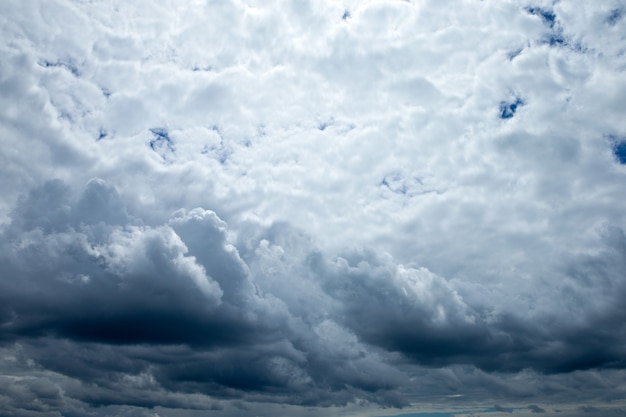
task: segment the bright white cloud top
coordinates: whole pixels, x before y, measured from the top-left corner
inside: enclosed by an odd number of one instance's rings
[[[375,416],[408,413],[538,413],[623,415],[626,411],[626,308],[626,3],[622,1],[310,1],[169,1],[7,0],[0,3],[0,175],[0,414],[18,416],[157,415],[161,416],[232,415]]]

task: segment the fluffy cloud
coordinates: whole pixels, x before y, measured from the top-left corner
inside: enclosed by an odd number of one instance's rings
[[[3,41],[0,45],[0,175],[0,337],[2,352],[0,406],[6,415],[39,415],[105,413],[124,415],[181,415],[209,409],[224,415],[306,413],[305,407],[325,406],[322,415],[359,412],[375,415],[374,407],[453,403],[456,411],[551,413],[556,407],[574,415],[599,410],[618,413],[623,394],[626,242],[624,146],[626,142],[623,20],[626,4],[616,0],[582,6],[574,2],[463,1],[452,7],[433,1],[276,1],[96,2],[72,0],[4,2],[0,7]]]
[[[33,191],[15,208],[11,225],[5,231],[1,264],[8,277],[2,281],[2,325],[4,343],[19,343],[37,365],[85,383],[97,384],[93,390],[75,387],[75,398],[92,405],[118,404],[183,408],[184,395],[179,401],[176,393],[196,393],[210,395],[199,403],[212,404],[210,398],[244,398],[300,404],[328,405],[348,402],[358,394],[399,405],[399,400],[384,393],[407,378],[360,342],[350,330],[333,321],[325,305],[312,302],[297,311],[298,301],[265,285],[265,279],[280,279],[283,287],[298,276],[269,276],[270,272],[258,268],[253,276],[231,241],[228,225],[213,212],[200,209],[176,211],[165,225],[149,226],[128,214],[115,189],[95,178],[75,199],[66,185],[54,180]],[[258,261],[281,267],[279,259],[265,259],[270,243],[263,239],[255,251]],[[322,299],[333,302],[314,281],[311,288]],[[280,246],[273,245],[272,252],[281,250]]]
[[[528,372],[537,385],[564,379],[559,374],[596,368],[623,368],[624,341],[619,331],[625,318],[620,302],[625,290],[620,278],[626,250],[626,238],[621,230],[607,230],[605,251],[571,260],[569,269],[561,271],[561,288],[546,284],[540,290],[557,292],[573,299],[551,309],[527,315],[508,308],[497,312],[484,294],[482,303],[467,303],[462,288],[425,269],[400,265],[389,255],[360,250],[331,255],[315,247],[310,237],[285,223],[268,227],[249,222],[234,231],[213,212],[201,209],[175,211],[165,224],[150,226],[130,214],[113,187],[95,178],[76,196],[60,180],[48,182],[22,199],[12,214],[13,221],[3,234],[2,268],[7,278],[2,281],[2,326],[4,343],[25,358],[14,373],[21,380],[24,373],[40,372],[40,384],[64,394],[41,409],[68,409],[68,404],[206,409],[224,407],[218,401],[241,399],[250,402],[275,402],[316,406],[345,404],[361,399],[384,405],[406,406],[412,397],[400,394],[409,386],[429,392],[424,380],[438,381],[445,375],[419,369],[459,366],[455,378],[432,390],[429,395],[451,395],[481,374],[479,386],[498,385],[507,398],[523,397],[524,388],[511,381],[493,379],[484,372]],[[534,294],[534,303],[547,303],[550,294]],[[574,313],[566,309],[582,303],[586,307]],[[63,377],[52,384],[49,372]],[[557,376],[541,377],[546,372]]]

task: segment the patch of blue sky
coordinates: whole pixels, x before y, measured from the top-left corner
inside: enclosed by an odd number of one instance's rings
[[[625,165],[626,165],[626,139],[623,140],[618,142],[616,142],[613,146],[613,152],[614,156],[619,163]]]
[[[108,132],[104,129],[101,128],[99,131],[97,141],[101,140],[107,137],[108,136]]]
[[[620,136],[613,134],[609,134],[604,137],[608,140],[610,144],[613,156],[619,164],[626,165],[626,136]]]
[[[151,149],[162,157],[164,161],[171,162],[172,155],[175,151],[175,147],[169,135],[168,129],[160,128],[151,128],[150,131],[153,135],[153,138],[150,140],[149,145]]]
[[[227,163],[229,158],[232,154],[232,150],[228,149],[222,140],[217,146],[213,145],[206,145],[201,149],[200,153],[208,156],[216,160],[223,165]],[[251,141],[247,140],[249,141],[244,142],[244,146],[248,147],[252,145]]]
[[[327,128],[334,125],[335,123],[335,121],[333,117],[330,118],[330,119],[323,121],[318,124],[318,130],[323,131]]]
[[[64,69],[68,71],[75,76],[79,76],[80,72],[77,66],[71,62],[67,61],[57,60],[56,62],[45,60],[39,62],[39,65],[45,68],[49,68],[56,67]]]
[[[405,180],[401,174],[392,174],[384,177],[380,184],[388,189],[392,192],[396,194],[400,194],[405,195],[407,194],[407,186]]]
[[[173,144],[169,135],[169,133],[166,129],[162,128],[151,128],[150,130],[155,137],[150,141],[150,145],[152,149],[158,144],[166,144],[168,148],[173,148]]]
[[[518,109],[526,103],[519,97],[516,97],[515,101],[511,102],[502,101],[500,104],[500,119],[508,119],[513,118]]]
[[[616,24],[618,21],[622,19],[623,15],[623,11],[620,9],[615,9],[610,12],[610,13],[606,20],[607,23],[612,26]]]
[[[544,23],[551,28],[553,28],[556,22],[556,16],[553,11],[538,7],[527,7],[527,12],[533,15],[540,17]]]
[[[515,50],[509,53],[508,56],[511,61],[517,57],[522,54],[523,50],[523,48],[521,48],[516,50]]]
[[[557,33],[553,33],[548,37],[547,42],[550,46],[562,46],[567,44],[566,40],[561,34]]]

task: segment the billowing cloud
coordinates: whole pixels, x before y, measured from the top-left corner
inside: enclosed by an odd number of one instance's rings
[[[268,227],[248,222],[235,231],[211,210],[177,210],[165,224],[150,226],[130,214],[113,186],[93,178],[77,196],[62,181],[50,181],[21,199],[3,236],[2,268],[8,275],[2,282],[2,340],[26,358],[27,369],[48,370],[70,379],[48,389],[60,389],[73,400],[96,406],[109,405],[206,409],[220,406],[219,401],[237,399],[318,406],[347,404],[359,398],[384,405],[402,406],[410,403],[400,393],[413,383],[418,367],[437,368],[460,365],[488,372],[519,372],[525,370],[545,374],[623,367],[624,340],[618,330],[624,324],[624,311],[619,301],[625,292],[620,280],[626,249],[626,239],[620,230],[607,231],[605,251],[575,260],[561,273],[563,289],[545,285],[542,290],[559,291],[579,301],[591,294],[601,305],[588,304],[576,313],[540,312],[531,317],[511,310],[493,311],[493,306],[467,302],[454,284],[426,269],[400,265],[390,255],[361,250],[332,255],[315,247],[309,236],[285,223]],[[441,393],[456,393],[462,386],[448,383]],[[457,379],[469,380],[473,374],[459,368]],[[535,294],[537,303],[547,302],[548,295]],[[202,395],[185,407],[188,395]],[[87,389],[82,384],[93,384],[99,388]]]
[[[0,103],[0,272],[0,414],[27,416],[60,415],[180,416],[208,412],[218,415],[376,415],[415,411],[464,414],[479,412],[575,415],[624,413],[626,282],[625,142],[624,1],[582,4],[571,1],[464,1],[452,6],[434,1],[252,1],[118,2],[11,0],[0,5]]]

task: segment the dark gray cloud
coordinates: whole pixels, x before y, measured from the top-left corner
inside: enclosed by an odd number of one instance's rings
[[[497,404],[493,406],[494,410],[501,412],[512,413],[513,411],[512,409],[503,407]]]
[[[117,405],[198,409],[220,408],[219,401],[237,399],[316,406],[344,405],[360,397],[387,407],[408,405],[400,392],[411,380],[400,364],[433,368],[462,365],[488,372],[515,373],[524,370],[556,374],[604,368],[623,369],[626,343],[621,330],[626,317],[621,301],[625,291],[622,275],[626,262],[626,238],[620,229],[607,230],[603,252],[576,258],[565,272],[562,295],[579,304],[580,310],[563,318],[546,314],[529,319],[511,312],[493,314],[487,305],[469,305],[448,281],[425,269],[399,265],[389,256],[362,249],[333,257],[317,249],[309,237],[283,222],[267,228],[245,223],[237,233],[213,212],[202,209],[176,211],[166,224],[150,226],[128,213],[115,188],[96,178],[77,194],[57,179],[29,192],[12,211],[13,221],[2,234],[1,335],[5,347],[19,342],[23,353],[37,367],[77,381],[62,389],[67,398],[94,406]],[[64,408],[57,386],[43,382],[13,387],[17,400],[40,394],[49,408]],[[592,287],[603,299],[602,305],[584,304],[584,296]],[[207,397],[190,404],[187,397],[196,393]],[[459,390],[450,384],[447,393]]]
[[[365,341],[392,351],[401,352],[421,365],[440,366],[455,364],[470,364],[489,371],[517,371],[528,368],[547,373],[564,372],[601,367],[623,368],[626,343],[620,330],[625,316],[618,300],[626,290],[621,275],[626,255],[622,230],[613,230],[607,238],[607,249],[605,253],[572,263],[571,276],[561,278],[586,283],[580,288],[566,287],[562,295],[581,298],[580,311],[569,317],[558,318],[548,315],[530,320],[509,313],[493,316],[481,305],[467,305],[445,280],[425,270],[407,269],[369,253],[357,254],[329,263],[318,256],[311,263],[328,293],[340,302],[343,323]],[[599,288],[602,282],[612,287],[613,295],[604,294],[604,305],[596,312],[584,304],[585,287]]]
[[[151,227],[128,215],[114,188],[97,179],[89,182],[83,192],[74,199],[66,184],[54,180],[30,192],[13,211],[15,220],[3,234],[2,279],[2,338],[5,343],[20,342],[38,365],[88,384],[98,384],[99,390],[78,390],[75,398],[95,406],[117,404],[149,407],[157,405],[180,408],[185,400],[162,399],[159,393],[142,392],[157,387],[173,392],[202,393],[219,399],[258,396],[260,400],[315,405],[345,404],[359,392],[383,404],[402,405],[402,400],[387,392],[405,379],[400,372],[374,358],[344,328],[319,318],[328,314],[320,304],[314,320],[290,313],[288,304],[252,281],[253,277],[234,245],[227,242],[228,227],[215,213],[199,209],[175,212],[168,224]],[[146,376],[154,385],[125,390],[126,375]],[[351,345],[344,346],[338,337],[349,337]]]

